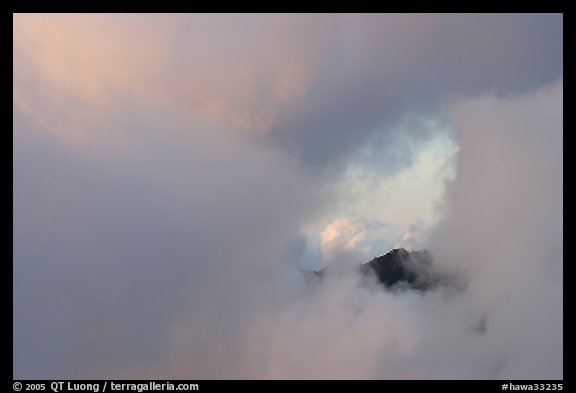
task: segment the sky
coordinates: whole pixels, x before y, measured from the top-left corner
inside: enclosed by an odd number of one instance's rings
[[[22,379],[563,379],[563,14],[13,14],[13,377]],[[360,286],[355,267],[400,246],[409,250],[429,249],[438,265],[459,275],[465,284],[459,291],[440,288],[426,292],[391,293],[376,284]],[[331,274],[319,285],[311,285],[303,272],[329,266]]]

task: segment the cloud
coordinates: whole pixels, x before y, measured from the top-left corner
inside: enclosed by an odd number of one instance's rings
[[[264,148],[254,147],[233,138],[203,134],[191,134],[155,111],[153,118],[145,115],[149,111],[124,108],[127,118],[103,118],[102,123],[133,142],[130,146],[94,142],[72,149],[56,137],[16,121],[14,139],[14,272],[15,342],[14,375],[20,377],[129,375],[130,371],[146,367],[153,359],[164,357],[172,329],[181,319],[195,318],[192,349],[218,339],[220,343],[210,344],[216,352],[242,336],[244,323],[261,305],[260,296],[274,295],[272,304],[290,300],[281,294],[282,281],[276,278],[280,259],[299,223],[315,205],[315,192],[307,178],[290,159]],[[214,325],[221,325],[225,329],[217,334]],[[206,354],[206,364],[197,370],[208,369],[209,360]]]
[[[81,100],[89,100],[92,108],[109,109],[115,105],[118,98],[133,99],[137,97],[157,104],[174,106],[183,112],[203,116],[243,133],[257,133],[267,130],[280,111],[304,94],[315,59],[315,52],[321,38],[319,31],[325,23],[322,18],[312,15],[257,15],[163,14],[124,14],[120,15],[54,14],[49,16],[38,14],[14,14],[14,46],[19,56],[28,56],[33,63],[40,64],[39,75],[49,87]],[[79,133],[79,129],[69,128],[67,133]]]
[[[478,378],[533,379],[562,378],[562,141],[562,15],[47,15],[14,15],[13,195],[14,199],[14,378],[52,379],[81,378]],[[392,294],[370,283],[361,284],[352,267],[367,261],[358,250],[390,228],[384,243],[391,246],[421,216],[429,217],[436,201],[438,220],[426,227],[427,240],[438,263],[467,277],[466,291]],[[320,266],[321,252],[343,271],[311,286],[300,269],[302,259],[310,266]],[[305,235],[305,228],[319,222],[319,251]],[[351,168],[356,168],[360,182],[348,182]],[[441,119],[442,127],[431,125],[421,119]],[[375,192],[362,199],[361,185]]]
[[[338,171],[341,158],[352,154],[376,133],[389,134],[392,125],[407,112],[435,112],[444,98],[453,94],[478,94],[489,90],[504,94],[529,91],[534,86],[552,82],[562,70],[562,15],[538,15],[494,14],[476,15],[454,14],[350,14],[330,17],[333,21],[329,40],[321,49],[321,61],[304,97],[296,102],[272,127],[272,137],[314,168]],[[426,133],[420,127],[410,130],[411,138],[426,138]],[[391,158],[390,166],[396,162]]]
[[[457,140],[461,147],[457,163],[458,175],[450,185],[443,223],[431,231],[430,245],[437,264],[463,275],[467,282],[463,292],[435,291],[422,295],[413,293],[403,296],[395,296],[375,288],[359,286],[354,276],[329,276],[314,296],[279,312],[258,331],[258,337],[264,337],[261,350],[269,354],[262,363],[268,365],[268,376],[282,378],[503,379],[563,379],[562,282],[562,128],[563,87],[561,81],[526,94],[501,97],[489,95],[459,100],[447,110]]]
[[[406,232],[403,237],[402,240],[395,245],[394,248],[403,248],[410,251],[413,250],[417,250],[425,248],[421,246],[424,239],[424,231],[416,225],[412,225],[409,231]]]
[[[501,344],[502,349],[492,348],[502,359],[501,370],[495,376],[524,379],[533,378],[562,378],[562,360],[563,214],[563,116],[563,85],[560,81],[524,95],[501,97],[487,95],[458,102],[449,110],[461,148],[457,179],[451,186],[450,213],[446,214],[444,226],[438,229],[433,247],[441,251],[439,258],[450,263],[463,266],[472,278],[468,293],[473,307],[482,308],[487,314],[487,335],[493,346]]]
[[[311,169],[338,170],[340,163],[377,132],[385,132],[406,111],[434,111],[444,95],[481,93],[489,89],[505,94],[530,90],[532,86],[551,82],[562,69],[562,15],[375,14],[325,15],[302,14],[214,15],[209,14],[89,15],[78,14],[26,15],[14,14],[15,73],[20,76],[21,55],[38,65],[40,77],[49,89],[89,102],[89,110],[76,102],[75,116],[95,108],[108,109],[117,105],[119,97],[128,100],[139,97],[158,104],[178,107],[184,115],[200,116],[225,125],[235,132],[260,135],[303,160]],[[79,134],[83,127],[73,124],[66,127],[66,134]],[[415,129],[412,136],[426,136]],[[51,91],[52,98],[57,102],[61,99]],[[16,94],[18,105],[24,101]],[[43,108],[33,107],[35,113]]]
[[[343,251],[351,251],[356,249],[365,238],[366,230],[361,223],[349,220],[345,218],[337,218],[325,227],[321,234],[321,248],[323,255],[326,260],[329,260],[336,254]]]

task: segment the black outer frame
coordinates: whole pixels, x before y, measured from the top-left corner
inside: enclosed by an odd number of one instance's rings
[[[434,2],[416,4],[412,2],[378,3],[349,3],[345,6],[336,4],[301,7],[287,7],[287,3],[273,5],[269,2],[268,7],[236,2],[227,6],[215,2],[189,3],[178,2],[168,3],[141,3],[131,7],[126,3],[117,2],[113,4],[78,2],[19,2],[11,1],[10,6],[11,12],[2,12],[0,22],[6,37],[13,35],[12,22],[12,13],[95,12],[182,12],[186,11],[203,12],[330,12],[437,12],[540,13],[561,13],[565,16],[572,16],[567,7],[568,1],[523,2],[515,6],[501,2],[445,2],[441,4]],[[252,391],[269,391],[273,389],[343,389],[381,392],[386,388],[394,391],[436,389],[448,392],[454,391],[460,393],[469,389],[489,392],[494,391],[504,391],[502,385],[510,383],[515,385],[540,384],[548,385],[562,383],[564,391],[571,388],[569,375],[564,369],[564,381],[546,380],[425,380],[377,380],[307,381],[293,380],[253,381],[175,380],[170,382],[176,383],[197,383],[202,391],[248,389]],[[13,319],[13,240],[2,248],[7,257],[3,266],[8,272],[3,276],[7,282],[0,287],[3,292],[2,298],[6,303]],[[8,176],[6,182],[11,188],[13,184],[13,132],[0,133],[3,139],[1,144],[5,151],[1,156]],[[12,234],[13,228],[13,193],[4,191],[3,196],[7,198],[2,205],[1,221]],[[3,384],[10,391],[14,391],[12,367],[5,367],[1,369]],[[44,384],[49,392],[51,380],[20,381],[23,385],[32,383]],[[5,365],[12,365],[14,352],[5,350]],[[8,332],[13,338],[13,324],[6,323],[3,330]],[[564,347],[570,348],[571,335],[564,335]],[[153,380],[114,381],[124,383],[146,383]],[[8,95],[8,72],[4,71],[6,88],[2,90]],[[94,381],[87,380],[74,382],[94,383],[99,382],[101,392],[104,381]],[[564,84],[570,84],[570,78],[563,74]],[[563,331],[573,331],[568,328],[565,318]],[[568,267],[568,278],[572,264],[568,263],[564,267]],[[564,24],[565,34],[571,24]],[[563,309],[566,313],[566,299],[563,303]],[[4,242],[8,243],[8,236],[3,236]],[[564,277],[564,289],[567,283]],[[163,380],[154,380],[160,384]],[[571,131],[566,136],[570,139]],[[8,115],[1,118],[7,120]]]

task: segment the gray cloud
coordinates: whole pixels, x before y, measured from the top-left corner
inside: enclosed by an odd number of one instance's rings
[[[562,15],[347,15],[231,16],[199,15],[53,16],[58,23],[16,14],[14,48],[14,378],[562,378]],[[468,274],[469,286],[460,296],[441,291],[395,296],[375,287],[358,287],[356,277],[345,269],[363,261],[352,249],[333,257],[344,268],[317,288],[308,286],[298,264],[314,266],[319,254],[307,249],[300,227],[337,205],[337,194],[327,191],[348,158],[366,143],[389,140],[387,166],[395,170],[410,162],[406,139],[425,138],[433,131],[404,126],[401,137],[392,132],[394,122],[422,113],[437,115],[445,116],[460,147],[456,178],[447,190],[442,223],[430,236],[430,245],[439,262]],[[136,40],[141,31],[149,40]]]
[[[185,113],[210,117],[231,126],[236,130],[281,146],[315,170],[339,171],[339,163],[376,133],[389,134],[391,126],[406,112],[435,112],[443,99],[455,94],[480,94],[488,91],[500,94],[520,93],[553,81],[563,70],[563,16],[558,14],[425,14],[221,15],[185,15],[125,15],[121,16],[55,15],[50,20],[36,16],[15,16],[15,49],[42,65],[42,75],[59,89],[102,104],[114,96],[135,96],[184,109]],[[425,137],[426,133],[415,127],[412,137]],[[23,72],[20,61],[15,69],[18,75]],[[390,156],[391,166],[397,159],[397,153]]]
[[[338,157],[351,152],[372,134],[385,132],[405,111],[436,111],[439,100],[451,94],[478,94],[488,91],[503,94],[527,91],[538,85],[552,82],[562,70],[562,15],[396,15],[345,15],[332,17],[334,33],[322,49],[322,61],[304,99],[296,102],[294,111],[288,111],[273,128],[273,136],[312,165],[333,165]],[[424,131],[415,129],[413,136],[425,136]]]
[[[470,308],[482,309],[487,315],[486,341],[490,344],[483,351],[493,351],[492,356],[501,356],[501,367],[493,376],[501,378],[562,378],[563,205],[563,141],[563,122],[562,118],[563,94],[562,80],[553,84],[524,95],[499,98],[492,96],[484,96],[459,102],[451,111],[457,139],[461,146],[457,179],[451,187],[450,200],[450,213],[445,215],[445,224],[437,229],[435,245],[441,260],[464,267],[472,279],[468,292],[471,301]]]
[[[264,288],[280,290],[275,277],[279,254],[288,245],[284,239],[297,232],[296,225],[315,204],[314,191],[289,160],[242,143],[216,137],[185,134],[180,129],[170,130],[170,121],[163,124],[162,141],[140,137],[147,132],[136,117],[126,120],[135,125],[125,131],[133,136],[134,146],[117,150],[109,146],[102,155],[98,151],[102,146],[93,145],[95,152],[70,151],[51,140],[39,142],[29,129],[16,128],[14,144],[14,184],[15,348],[15,375],[22,377],[48,377],[56,375],[99,376],[156,357],[162,357],[169,327],[181,317],[195,315],[198,335],[213,334],[222,328],[221,343],[210,344],[215,348],[228,345],[225,338],[242,334],[241,323],[261,301],[258,291]],[[63,360],[49,365],[53,357]],[[66,345],[54,345],[61,340]]]

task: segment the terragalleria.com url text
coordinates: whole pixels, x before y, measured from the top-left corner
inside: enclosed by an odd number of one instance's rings
[[[54,381],[49,383],[42,383],[14,382],[13,387],[14,391],[44,391],[50,389],[55,393],[71,391],[88,392],[92,392],[96,393],[109,391],[114,392],[137,392],[139,393],[147,391],[199,391],[199,384],[191,383],[154,382],[152,381],[144,383],[123,383],[104,381],[92,383],[69,382],[59,381]]]

